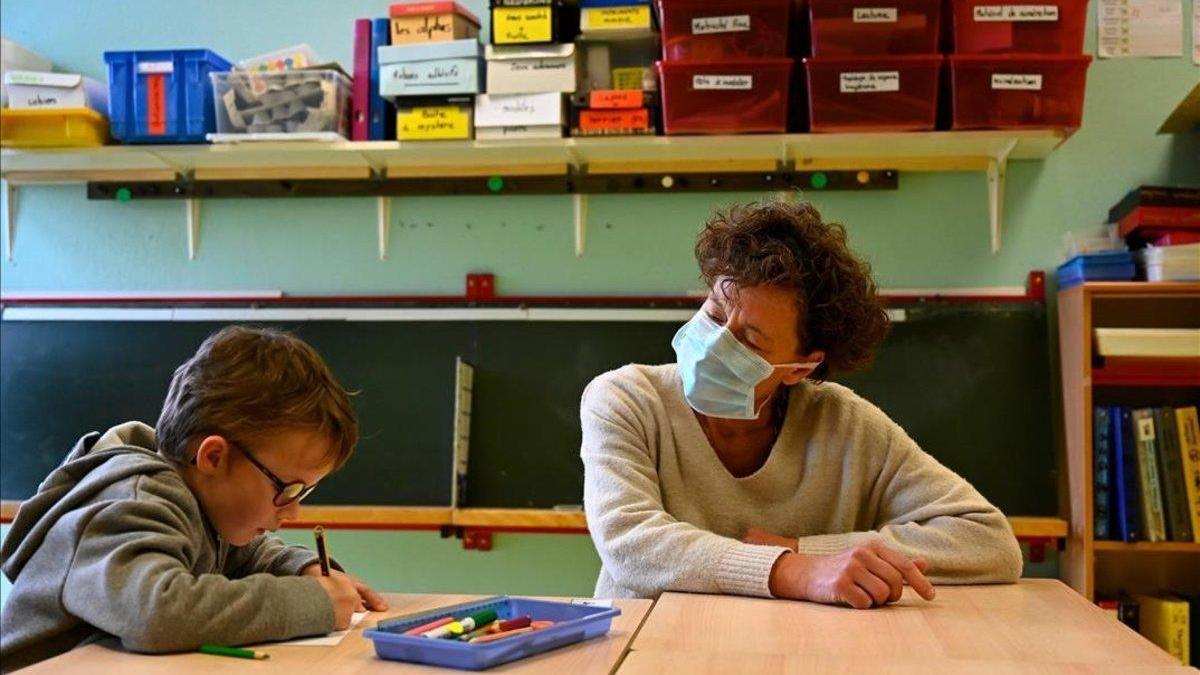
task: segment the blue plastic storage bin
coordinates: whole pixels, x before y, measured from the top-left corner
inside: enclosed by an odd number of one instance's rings
[[[206,143],[206,134],[215,132],[215,110],[209,73],[230,71],[232,64],[208,49],[184,49],[178,50],[119,51],[104,52],[104,58],[108,68],[109,90],[109,115],[112,136],[117,140],[126,143]]]
[[[574,643],[604,635],[610,630],[612,619],[620,614],[620,609],[500,596],[481,601],[440,608],[415,615],[380,622],[375,628],[364,631],[364,636],[373,641],[377,655],[383,659],[418,663],[469,670],[481,670]],[[473,645],[459,640],[435,639],[403,635],[404,631],[446,616],[462,617],[487,609],[494,609],[501,620],[528,615],[534,619],[554,621],[554,626],[498,641]]]
[[[1135,267],[1132,255],[1129,251],[1115,251],[1113,252],[1084,254],[1074,257],[1058,267],[1056,276],[1059,288],[1064,289],[1088,281],[1129,281],[1135,278]]]

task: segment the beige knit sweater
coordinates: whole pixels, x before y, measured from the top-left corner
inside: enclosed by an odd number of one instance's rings
[[[792,388],[782,430],[764,466],[743,479],[732,476],[717,457],[685,399],[676,364],[657,366],[630,365],[597,377],[583,393],[581,412],[583,438],[581,453],[585,469],[584,501],[590,530],[603,564],[595,592],[597,597],[654,597],[667,590],[769,596],[769,571],[786,548],[744,544],[738,540],[752,526],[797,539],[800,553],[826,554],[874,540],[929,562],[928,576],[935,583],[1012,582],[1020,576],[1023,557],[1005,516],[963,479],[933,459],[879,409],[841,385],[806,381]]]

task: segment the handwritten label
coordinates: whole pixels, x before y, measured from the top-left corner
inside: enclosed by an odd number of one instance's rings
[[[402,140],[466,139],[470,137],[471,126],[469,110],[458,106],[429,106],[402,110],[398,113],[397,120],[398,137]]]
[[[734,32],[743,32],[751,30],[751,15],[742,15],[735,15],[693,18],[692,23],[692,35]]]
[[[870,71],[868,72],[846,72],[840,73],[840,79],[839,88],[841,93],[860,93],[893,92],[899,91],[900,87],[899,71]]]
[[[636,5],[632,6],[606,7],[583,9],[582,30],[645,29],[650,29],[650,10],[649,5]]]
[[[1054,5],[981,5],[974,8],[974,21],[979,22],[1055,22],[1059,20],[1058,6]]]
[[[137,65],[137,72],[140,74],[166,74],[173,73],[173,61],[157,61],[155,62],[139,62]]]
[[[618,68],[613,68],[611,72],[612,84],[612,89],[623,90],[641,90],[647,73],[647,69],[640,67],[622,67]]]
[[[854,23],[893,23],[897,22],[897,9],[886,7],[854,7],[853,12],[852,19]]]
[[[992,89],[997,90],[1021,90],[1040,91],[1042,88],[1042,75],[1038,74],[1004,74],[996,73],[992,75],[991,82]]]
[[[147,132],[152,135],[166,135],[166,130],[167,113],[165,77],[163,74],[151,74],[146,77],[147,107]]]
[[[538,59],[534,60],[518,60],[497,62],[502,64],[512,72],[549,71],[558,71],[567,69],[569,66],[574,68],[574,63],[563,59]]]
[[[1156,437],[1154,423],[1152,418],[1140,418],[1136,420],[1137,426],[1137,433],[1138,441],[1154,441]]]
[[[753,86],[753,75],[693,75],[692,86],[694,90],[751,90]]]
[[[456,38],[453,21],[455,16],[451,14],[393,17],[391,21],[393,42],[430,41],[452,40]]]
[[[634,110],[584,110],[579,112],[579,125],[581,129],[586,131],[648,128],[650,123],[649,111],[644,108]]]
[[[24,99],[24,106],[30,108],[39,107],[56,106],[60,103],[58,97],[50,96],[45,97],[35,93],[32,97]]]
[[[622,109],[639,108],[644,105],[643,93],[639,90],[593,90],[589,96],[589,107],[596,109]]]
[[[494,43],[499,44],[514,44],[552,41],[553,31],[553,14],[550,7],[520,7],[492,8],[492,15]]]
[[[438,65],[430,67],[415,66],[410,64],[402,63],[390,71],[392,79],[402,82],[408,87],[441,86],[458,82],[461,78],[461,71],[458,64]]]

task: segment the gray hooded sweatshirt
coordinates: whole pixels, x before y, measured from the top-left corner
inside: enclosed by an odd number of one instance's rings
[[[206,643],[236,645],[327,633],[336,627],[333,605],[318,581],[298,573],[317,558],[309,549],[288,546],[274,537],[260,537],[242,548],[220,542],[195,497],[173,466],[157,453],[153,428],[131,421],[100,434],[93,432],[80,439],[60,466],[43,481],[34,497],[23,503],[0,550],[1,571],[14,583],[0,618],[0,668],[6,673],[113,634],[128,650],[150,653],[193,650]]]

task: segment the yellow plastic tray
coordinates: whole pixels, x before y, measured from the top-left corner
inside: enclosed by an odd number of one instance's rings
[[[89,147],[105,145],[109,137],[109,124],[106,117],[89,108],[34,109],[6,109],[0,110],[0,146],[15,148]]]

